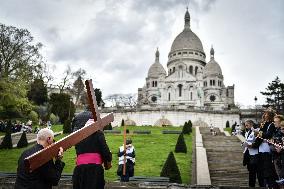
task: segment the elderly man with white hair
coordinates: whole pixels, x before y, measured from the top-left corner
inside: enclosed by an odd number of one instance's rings
[[[51,145],[54,141],[54,135],[53,131],[47,128],[44,128],[39,131],[37,135],[37,144],[31,148],[24,151],[20,157],[18,162],[17,175],[15,186],[15,189],[52,189],[52,186],[56,186],[60,179],[62,171],[64,167],[65,163],[61,161],[63,154],[63,150],[61,146],[58,150],[58,155],[55,159],[55,161],[52,159],[37,169],[30,173],[25,169],[24,160],[27,157]]]

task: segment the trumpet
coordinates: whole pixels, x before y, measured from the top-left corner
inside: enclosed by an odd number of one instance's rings
[[[282,149],[280,150],[284,149],[284,147],[283,143],[284,137],[282,137],[282,144],[275,143],[273,139],[265,139],[259,136],[256,137],[259,138],[268,143],[273,145],[278,148]]]

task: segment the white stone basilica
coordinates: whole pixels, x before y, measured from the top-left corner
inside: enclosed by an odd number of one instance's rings
[[[159,53],[158,48],[155,55],[155,61],[149,69],[145,86],[138,89],[138,107],[143,108],[149,108],[154,107],[167,108],[178,107],[178,109],[191,109],[218,110],[231,109],[234,105],[234,85],[226,87],[224,84],[224,78],[222,74],[222,71],[214,56],[214,49],[211,47],[210,56],[210,61],[206,64],[206,56],[201,41],[198,37],[190,28],[190,16],[187,9],[184,20],[185,20],[184,30],[175,38],[172,44],[171,49],[168,55],[167,72],[159,61]]]

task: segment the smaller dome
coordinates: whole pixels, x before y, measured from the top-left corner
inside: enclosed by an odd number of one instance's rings
[[[154,62],[156,63],[152,64],[148,71],[148,77],[159,77],[161,75],[166,75],[166,72],[162,65],[160,63]]]
[[[159,52],[157,47],[157,50],[155,54],[155,63],[151,65],[148,71],[148,77],[152,77],[156,78],[162,76],[160,75],[164,75],[165,77],[166,73],[166,72],[163,66],[160,64],[159,59]]]
[[[206,65],[204,69],[204,77],[209,76],[215,75],[220,76],[222,76],[222,71],[220,65],[215,61],[214,56],[215,51],[214,50],[212,46],[210,51],[211,59]]]

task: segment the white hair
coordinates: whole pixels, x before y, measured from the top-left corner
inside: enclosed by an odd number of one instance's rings
[[[44,128],[40,130],[37,135],[37,141],[44,140],[45,140],[49,137],[55,138],[54,137],[54,133],[51,129],[45,128]]]

